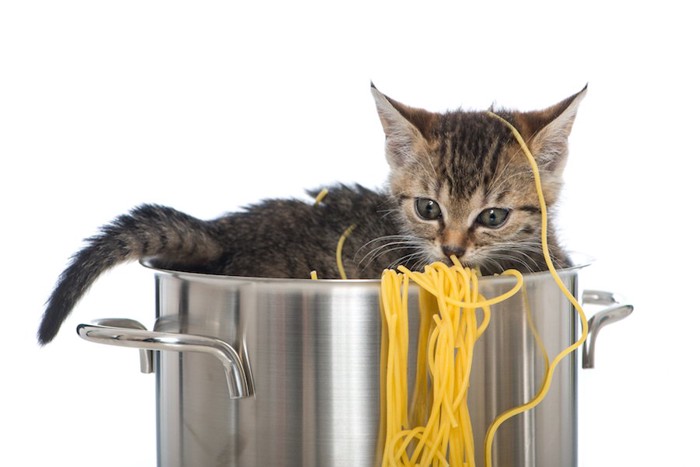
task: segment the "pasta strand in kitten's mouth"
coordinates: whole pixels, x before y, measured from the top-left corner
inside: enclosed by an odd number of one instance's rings
[[[439,261],[427,266],[421,272],[399,267],[399,271],[388,269],[381,275],[380,312],[382,320],[380,387],[381,400],[380,425],[382,429],[380,460],[383,467],[398,466],[405,467],[423,465],[454,465],[475,466],[474,437],[467,403],[471,370],[475,344],[486,328],[491,317],[490,306],[506,300],[523,288],[523,275],[514,269],[503,273],[516,279],[512,289],[494,297],[486,298],[478,290],[478,277],[475,270],[465,268],[453,254],[451,266]],[[420,287],[419,306],[420,321],[413,398],[409,399],[408,367],[409,363],[409,281]]]
[[[522,289],[525,310],[528,315],[528,324],[534,335],[544,359],[545,374],[539,390],[531,400],[503,412],[495,418],[488,428],[484,442],[485,467],[492,467],[492,446],[497,429],[508,419],[535,407],[543,400],[549,390],[557,364],[585,341],[588,333],[587,321],[581,306],[561,280],[554,266],[547,243],[547,209],[537,163],[517,129],[501,117],[492,113],[487,113],[506,124],[520,145],[532,169],[541,212],[542,252],[551,276],[559,288],[578,312],[581,320],[581,338],[561,351],[550,364],[547,355],[530,315],[522,275],[516,269],[503,272],[517,276],[515,288],[496,297],[487,299],[478,293],[478,277],[476,271],[465,269],[455,255],[450,256],[452,267],[440,261],[426,267],[422,274],[399,265],[398,271],[386,270],[382,276],[381,303],[383,339],[382,345],[387,347],[387,352],[382,354],[381,376],[385,380],[382,386],[383,418],[379,425],[385,428],[382,466],[447,465],[475,465],[472,427],[467,406],[467,397],[474,343],[488,326],[489,306],[508,299]],[[433,383],[432,406],[423,426],[412,427],[408,425],[405,414],[408,393],[406,385],[408,312],[407,301],[408,279],[436,298],[437,306],[426,316],[434,318],[428,346],[428,364]],[[479,325],[475,312],[478,307],[484,310],[484,321]],[[414,405],[427,404],[425,396],[422,400],[414,400]],[[423,387],[427,384],[419,380],[415,387]],[[426,349],[418,348],[419,355]]]

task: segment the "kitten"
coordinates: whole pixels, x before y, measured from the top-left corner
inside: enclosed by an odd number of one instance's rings
[[[214,220],[204,221],[165,206],[143,205],[103,227],[72,259],[49,299],[38,334],[41,345],[51,341],[76,303],[104,271],[125,261],[149,259],[158,267],[193,272],[242,276],[308,278],[311,270],[317,271],[319,278],[338,278],[335,249],[346,227],[356,226],[343,245],[343,263],[349,278],[379,278],[383,270],[402,264],[412,269],[456,255],[467,266],[479,267],[485,276],[511,268],[527,272],[546,270],[540,238],[540,211],[531,169],[513,135],[505,125],[485,112],[458,111],[439,113],[408,107],[382,94],[372,85],[371,89],[386,137],[386,157],[390,167],[388,190],[376,192],[359,186],[334,186],[318,205],[300,200],[268,200]],[[579,104],[585,94],[585,89],[546,110],[531,112],[495,111],[520,130],[539,164],[547,205],[552,207],[558,199],[568,150],[567,141]],[[558,243],[553,229],[548,236],[552,258],[558,267],[569,266],[568,257]]]

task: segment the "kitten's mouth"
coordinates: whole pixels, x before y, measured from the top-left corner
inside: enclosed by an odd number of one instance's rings
[[[468,268],[472,268],[477,267],[477,265],[469,261],[463,257],[458,257],[454,254],[449,256],[444,256],[439,260],[450,266],[454,265],[458,263],[462,265],[463,267]]]
[[[442,255],[436,259],[442,262],[449,266],[453,266],[457,262],[465,268],[470,269],[475,269],[481,271],[484,265],[479,259],[479,255],[475,252],[465,252],[458,256],[454,254],[448,255]]]
[[[466,251],[461,248],[457,251],[453,251],[451,248],[438,247],[437,251],[434,250],[433,261],[439,261],[449,266],[453,266],[457,263],[461,264],[464,268],[473,269],[479,269],[481,265],[478,259],[478,254],[473,251]]]

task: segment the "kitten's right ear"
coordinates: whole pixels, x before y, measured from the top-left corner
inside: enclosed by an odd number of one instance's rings
[[[406,106],[384,95],[371,82],[371,89],[386,138],[386,157],[392,169],[404,166],[415,158],[420,149],[428,144],[425,137],[436,115],[421,109],[417,109]]]

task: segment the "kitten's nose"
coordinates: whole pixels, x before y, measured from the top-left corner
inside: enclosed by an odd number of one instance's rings
[[[465,252],[466,251],[464,247],[460,246],[450,245],[443,245],[442,247],[442,251],[447,258],[452,257],[450,256],[454,255],[458,258],[460,258]]]

